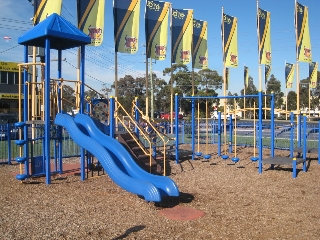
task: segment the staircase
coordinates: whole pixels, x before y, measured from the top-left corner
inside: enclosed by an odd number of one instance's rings
[[[140,148],[139,144],[136,142],[139,141],[140,145],[144,146],[143,145],[138,139],[138,138],[134,139],[130,134],[131,133],[122,133],[118,134],[118,141],[125,147],[135,160],[138,165],[142,168],[148,172],[150,172],[150,156],[145,154],[145,152],[149,153],[149,150],[147,149],[144,150]],[[156,160],[152,155],[151,158],[151,173],[158,175],[162,175],[163,173],[163,169],[162,167]]]

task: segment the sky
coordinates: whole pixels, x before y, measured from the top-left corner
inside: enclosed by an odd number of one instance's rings
[[[229,92],[241,94],[239,90],[243,89],[243,78],[244,66],[249,67],[249,75],[253,78],[255,86],[259,89],[258,62],[258,41],[256,25],[257,5],[257,0],[171,0],[172,7],[176,9],[193,9],[195,19],[208,21],[208,36],[209,68],[217,71],[221,76],[223,72],[221,29],[221,23],[222,7],[224,13],[238,18],[238,68],[230,68]],[[258,6],[262,9],[270,12],[271,18],[272,73],[281,83],[283,92],[286,92],[285,85],[285,63],[296,63],[294,15],[294,0],[259,0]],[[23,62],[23,46],[18,44],[18,38],[32,27],[33,7],[28,0],[0,0],[0,61]],[[114,83],[114,51],[113,4],[113,0],[105,0],[105,12],[104,41],[100,47],[86,47],[86,70],[85,82],[94,89],[101,90],[103,82],[109,86]],[[119,77],[129,74],[135,77],[145,75],[145,45],[144,15],[146,0],[141,0],[140,31],[138,42],[139,49],[136,54],[130,54],[118,53],[118,65]],[[297,2],[309,7],[309,24],[313,62],[320,62],[320,22],[317,16],[320,9],[320,0],[301,0]],[[76,80],[77,48],[63,51],[62,56],[67,59],[62,64],[62,77],[69,80]],[[76,13],[76,0],[63,0],[61,16],[77,26]],[[165,68],[170,67],[169,53],[167,59],[154,63],[151,68],[159,77],[163,77],[162,72]],[[300,79],[308,78],[309,70],[308,63],[301,62],[299,65]],[[51,61],[51,78],[57,77],[57,62]],[[264,64],[262,67],[262,90],[264,90]],[[51,50],[51,59],[57,58],[57,51]],[[295,78],[292,90],[296,90],[296,80]],[[8,41],[4,40],[5,35],[12,38]],[[168,52],[170,52],[170,45],[168,41]],[[187,65],[191,72],[191,63]],[[223,91],[218,91],[219,95],[223,95]]]

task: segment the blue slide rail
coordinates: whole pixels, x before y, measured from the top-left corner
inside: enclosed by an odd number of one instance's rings
[[[161,202],[161,195],[157,187],[155,187],[152,183],[138,179],[133,178],[121,170],[117,165],[108,151],[98,142],[92,138],[83,133],[79,128],[70,115],[58,113],[55,119],[55,124],[66,128],[69,133],[70,137],[74,140],[75,143],[87,150],[97,158],[107,173],[114,182],[122,188],[129,192],[142,196],[143,196],[146,201],[157,202]]]
[[[148,181],[158,188],[162,196],[179,196],[179,191],[177,186],[174,181],[170,178],[163,176],[159,176],[151,174],[142,169],[135,161],[128,151],[127,151],[123,145],[116,140],[100,131],[100,130],[96,125],[94,121],[90,116],[83,114],[77,114],[74,119],[76,123],[82,125],[87,131],[91,138],[99,142],[108,152],[112,157],[115,163],[127,174],[132,177],[136,179]]]

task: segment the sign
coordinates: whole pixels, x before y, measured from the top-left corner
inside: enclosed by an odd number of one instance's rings
[[[0,99],[17,99],[18,101],[19,97],[19,94],[17,93],[4,93],[0,94]],[[22,93],[21,95],[21,99],[24,99],[24,97]]]
[[[12,62],[6,62],[0,61],[0,71],[11,72],[19,72],[19,70],[18,63]],[[21,67],[21,71],[23,70]]]

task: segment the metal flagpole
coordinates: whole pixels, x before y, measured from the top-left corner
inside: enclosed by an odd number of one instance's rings
[[[246,98],[244,97],[244,111],[243,110],[244,115],[243,119],[246,119],[245,115],[246,111],[245,108],[246,110]],[[246,75],[243,77],[245,78],[244,81],[244,95],[245,97],[246,93]],[[246,67],[245,64],[244,67]]]
[[[154,93],[153,85],[152,66],[152,60],[150,57],[150,82],[151,94],[150,98],[151,104],[151,118],[153,121],[154,117],[154,95],[153,97]]]
[[[225,60],[224,37],[224,15],[223,17],[224,12],[224,8],[222,6],[222,45],[223,63],[223,80],[224,82],[223,87],[224,85],[223,92],[224,96],[226,96],[226,71]],[[227,142],[226,131],[226,99],[224,99],[224,153],[226,156],[226,146]]]
[[[297,0],[295,0],[295,8],[294,6],[295,12],[295,26],[296,44],[296,81],[297,97],[297,127],[299,123],[298,121],[300,118],[298,117],[300,114],[300,106],[299,91],[299,87],[300,83],[299,78],[299,72],[298,55],[298,49],[297,42],[298,38],[297,25],[297,6]],[[299,138],[299,131],[297,131],[297,141]]]
[[[286,93],[286,114],[285,112],[286,116],[286,121],[287,119],[287,104],[288,100],[287,102],[288,98],[287,84],[287,79],[285,79]],[[285,68],[286,66],[286,59],[285,61]]]
[[[258,25],[257,29],[258,43],[258,64],[259,68],[258,72],[259,76],[258,75],[259,79],[259,91],[262,91],[262,87],[261,72],[260,54],[260,40],[259,23],[259,15],[257,15],[257,27]],[[257,0],[257,14],[259,10],[259,1]]]
[[[148,77],[149,79],[148,72],[148,44],[149,40],[146,44],[146,75],[145,79],[146,83],[146,99],[145,97],[146,105],[146,110],[145,115],[148,120],[149,117],[148,113],[149,111],[149,104],[148,97],[149,93],[148,88],[148,80],[149,82]]]
[[[171,44],[171,59],[170,66],[171,70],[170,75],[170,118],[171,132],[172,135],[173,131],[173,98],[173,81],[172,74],[173,76],[173,71],[172,67],[173,65],[172,63],[173,61],[172,56],[173,58],[172,52],[173,48],[172,50],[173,45],[172,38],[173,38],[172,33],[172,4],[170,4],[170,26]]]

